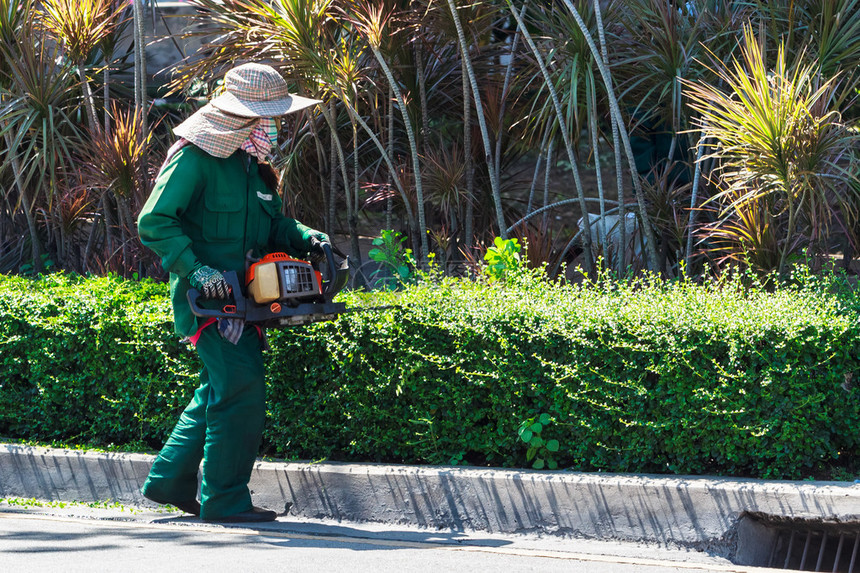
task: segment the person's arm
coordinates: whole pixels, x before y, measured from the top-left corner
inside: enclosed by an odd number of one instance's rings
[[[153,251],[161,258],[164,269],[186,279],[201,266],[191,247],[191,240],[183,231],[180,219],[195,195],[204,189],[206,173],[200,166],[200,158],[190,149],[181,149],[171,159],[160,173],[152,192],[138,218],[138,230],[142,243]]]
[[[281,199],[275,194],[274,200],[277,206],[277,215],[273,217],[272,226],[269,242],[279,248],[296,253],[309,253],[312,247],[311,239],[315,238],[322,242],[330,242],[329,237],[324,233],[311,228],[294,219],[281,215]]]

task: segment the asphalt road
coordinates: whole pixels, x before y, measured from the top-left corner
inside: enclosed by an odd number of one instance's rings
[[[396,571],[400,573],[462,570],[472,572],[582,571],[591,573],[628,572],[657,573],[743,572],[767,570],[735,566],[725,560],[697,552],[617,543],[520,536],[501,536],[307,521],[296,522],[284,516],[272,524],[251,528],[205,524],[193,518],[124,509],[11,507],[0,505],[0,569],[3,573],[120,571],[124,572],[195,571],[219,572],[250,571]]]

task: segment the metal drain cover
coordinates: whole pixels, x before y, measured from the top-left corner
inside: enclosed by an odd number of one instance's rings
[[[822,571],[836,573],[860,573],[860,522],[829,522],[818,520],[789,519],[779,516],[760,514],[746,514],[742,518],[738,528],[738,549],[734,561],[741,564],[802,571]]]

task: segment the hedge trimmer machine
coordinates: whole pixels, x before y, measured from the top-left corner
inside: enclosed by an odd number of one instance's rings
[[[188,301],[194,314],[201,317],[242,319],[261,328],[299,326],[316,322],[331,320],[347,310],[345,303],[332,302],[333,297],[344,288],[349,278],[349,259],[338,251],[341,261],[336,262],[332,247],[329,243],[316,243],[323,254],[322,260],[313,262],[293,258],[282,252],[271,253],[259,259],[252,258],[250,251],[246,256],[245,284],[241,284],[235,271],[224,271],[224,277],[232,290],[232,301],[218,308],[209,308],[209,301],[200,301],[201,293],[196,289],[189,289],[187,293]]]

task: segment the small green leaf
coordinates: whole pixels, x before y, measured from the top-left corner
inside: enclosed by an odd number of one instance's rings
[[[551,423],[551,418],[549,414],[545,413],[544,413],[540,415],[539,420],[543,425],[547,425]]]
[[[539,470],[544,468],[545,463],[543,459],[537,459],[534,463],[532,467]]]
[[[537,434],[541,433],[543,429],[543,425],[539,422],[537,422],[533,424],[530,428],[533,432]]]
[[[533,432],[531,430],[525,429],[520,434],[520,438],[521,438],[523,442],[529,443],[531,440],[533,436]]]
[[[558,468],[558,465],[556,461],[554,460],[549,460],[547,465],[549,469],[554,470]]]
[[[558,441],[559,440],[552,439],[547,442],[546,447],[550,452],[555,452],[559,451],[560,445]]]

